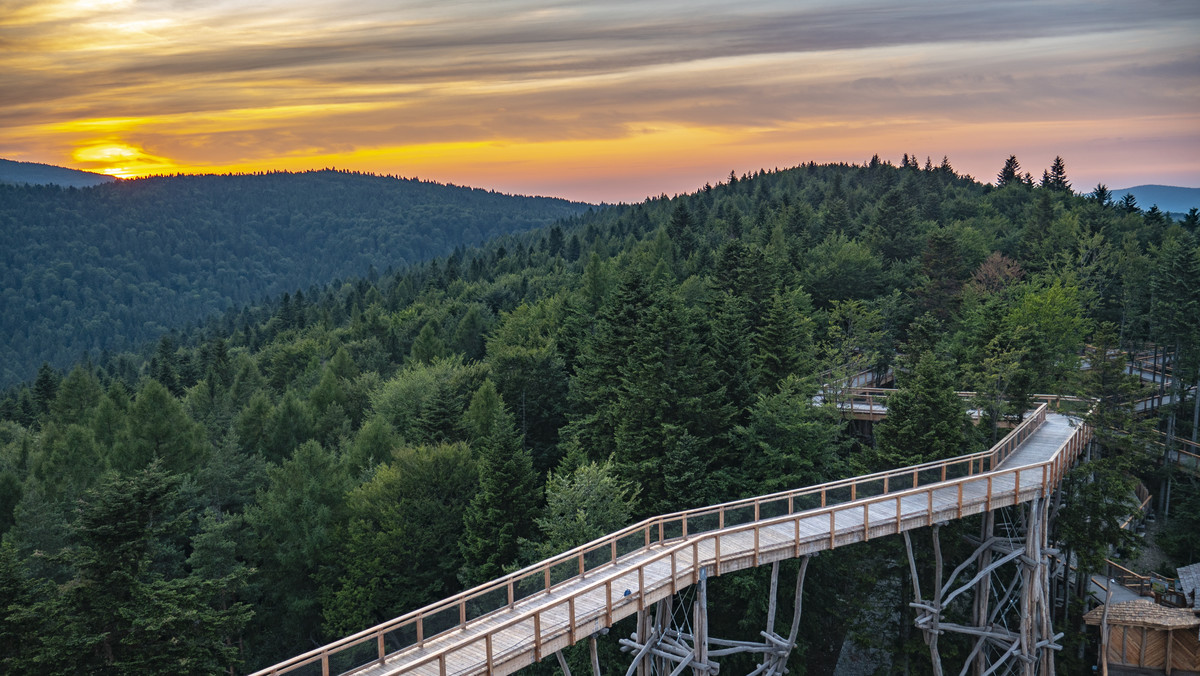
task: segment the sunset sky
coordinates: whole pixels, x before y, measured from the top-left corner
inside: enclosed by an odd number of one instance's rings
[[[1087,191],[1100,181],[1115,189],[1147,182],[1200,187],[1200,4],[1197,0],[927,1],[493,0],[286,0],[0,0],[0,157],[127,176],[336,167],[597,202],[638,201],[649,195],[684,193],[728,175],[807,162],[864,162],[874,153],[898,163],[903,152],[949,160],[960,171],[991,182],[1010,153],[1036,176],[1060,154],[1077,191]]]

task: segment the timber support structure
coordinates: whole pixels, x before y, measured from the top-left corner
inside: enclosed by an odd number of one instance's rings
[[[942,584],[943,565],[939,524],[933,525],[934,581],[931,599],[922,596],[910,535],[903,533],[913,582],[915,600],[909,605],[917,610],[915,625],[922,630],[930,651],[934,675],[943,675],[943,664],[937,645],[938,637],[948,631],[970,636],[975,642],[959,672],[959,676],[991,676],[995,674],[1019,674],[1023,676],[1055,676],[1053,652],[1061,649],[1059,642],[1063,634],[1053,634],[1049,585],[1050,557],[1058,552],[1048,546],[1048,499],[1039,497],[1026,504],[987,512],[983,516],[981,535],[972,554],[958,565]],[[967,624],[947,620],[946,615],[954,600],[967,592],[974,592]],[[975,572],[969,579],[959,580],[969,569]],[[1006,517],[997,525],[997,512]]]
[[[653,611],[645,610],[638,613],[636,631],[628,638],[620,638],[621,651],[633,654],[633,660],[626,672],[626,676],[679,676],[689,668],[694,676],[717,675],[721,666],[713,658],[739,653],[759,654],[762,658],[748,676],[779,676],[787,672],[786,664],[797,641],[799,629],[804,581],[810,556],[803,556],[800,561],[796,582],[792,621],[786,637],[776,632],[776,618],[779,575],[779,561],[772,564],[770,594],[766,629],[760,633],[763,641],[742,641],[714,638],[708,635],[707,574],[702,572],[693,601],[690,616],[686,607],[675,613],[675,597],[668,597],[658,602]]]

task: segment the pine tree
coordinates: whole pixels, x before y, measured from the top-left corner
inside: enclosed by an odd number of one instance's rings
[[[43,362],[38,372],[33,388],[33,399],[36,415],[41,416],[48,414],[57,394],[60,378],[48,362]]]
[[[464,355],[467,360],[479,360],[483,358],[485,345],[484,334],[487,328],[487,324],[479,305],[472,304],[457,325],[453,339],[454,350]]]
[[[419,363],[430,363],[446,354],[446,348],[444,343],[438,335],[434,322],[430,321],[424,325],[413,344],[410,354],[410,359]]]
[[[636,266],[627,270],[615,289],[600,307],[593,328],[584,338],[569,387],[569,395],[574,413],[562,434],[567,446],[582,449],[592,460],[603,461],[613,452],[613,438],[617,424],[616,405],[620,383],[620,369],[627,358],[644,316],[652,302],[651,284],[646,274]]]
[[[471,435],[471,446],[477,459],[479,471],[479,489],[464,515],[463,536],[459,542],[464,564],[459,578],[469,587],[500,576],[506,567],[518,562],[521,539],[529,539],[538,498],[538,483],[528,451],[523,448],[512,418],[491,381],[487,379],[473,397],[463,420]]]
[[[779,384],[790,375],[805,376],[815,369],[815,356],[810,315],[812,311],[811,298],[800,289],[784,293],[777,293],[772,296],[766,321],[758,344],[758,357],[762,367],[760,390],[769,393],[775,391]]]
[[[83,500],[72,528],[72,546],[62,556],[74,572],[74,578],[57,597],[47,601],[48,609],[67,619],[65,631],[48,639],[47,651],[63,661],[58,667],[64,672],[169,674],[178,672],[215,673],[234,667],[238,648],[222,639],[239,634],[252,612],[241,602],[222,609],[212,603],[219,590],[231,582],[227,579],[206,579],[184,571],[180,540],[186,525],[186,511],[180,509],[178,480],[154,466],[128,476],[111,476]]]
[[[312,438],[313,432],[313,417],[308,405],[293,392],[289,391],[274,409],[267,430],[265,456],[268,460],[278,463],[289,457],[298,446]]]
[[[1061,156],[1056,156],[1048,172],[1044,176],[1042,187],[1061,192],[1071,192],[1071,187],[1066,175],[1065,162]]]
[[[726,434],[736,413],[724,390],[714,364],[701,339],[701,324],[696,312],[684,307],[674,295],[663,289],[658,290],[619,369],[620,381],[616,411],[614,466],[621,478],[642,482],[645,513],[659,513],[703,503],[722,494],[729,455],[719,441]],[[680,472],[685,468],[697,478],[691,484],[682,482]],[[712,472],[711,482],[698,480]]]
[[[886,401],[887,417],[876,426],[876,470],[889,469],[949,458],[962,454],[966,448],[968,439],[965,432],[970,423],[967,417],[965,403],[956,393],[950,366],[932,353],[925,353],[918,362],[912,374],[900,381],[899,387]]]
[[[351,491],[347,498],[348,522],[340,547],[346,570],[333,585],[325,586],[325,627],[333,635],[347,635],[450,595],[458,589],[457,574],[463,562],[458,544],[463,535],[464,515],[478,482],[476,467],[467,444],[457,444],[399,449],[392,461],[377,468],[369,480]]]
[[[268,467],[268,487],[258,493],[256,504],[246,509],[245,517],[255,536],[250,559],[255,565],[263,596],[260,607],[272,610],[255,617],[247,636],[247,650],[267,651],[271,654],[299,654],[309,645],[323,643],[321,577],[328,573],[338,554],[337,534],[344,525],[346,516],[345,496],[351,484],[344,462],[313,440],[300,445],[293,454],[279,465]]]
[[[128,412],[128,434],[115,450],[111,465],[120,472],[129,473],[140,471],[156,460],[161,461],[163,468],[174,473],[188,473],[204,463],[207,448],[202,428],[190,419],[180,403],[157,380],[147,379],[135,398]]]
[[[87,424],[91,411],[99,402],[103,394],[100,382],[91,371],[78,364],[61,383],[51,408],[52,418],[61,424]]]
[[[1015,155],[1010,155],[997,177],[996,188],[1002,188],[1015,185],[1020,185],[1023,183],[1020,172],[1020,165]]]

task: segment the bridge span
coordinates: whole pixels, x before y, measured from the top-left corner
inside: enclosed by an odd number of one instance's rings
[[[537,564],[257,672],[256,676],[302,671],[326,675],[342,671],[360,676],[508,674],[605,630],[618,620],[635,614],[644,619],[652,605],[708,578],[991,511],[1003,507],[1032,502],[1029,523],[1042,523],[1040,538],[1044,549],[1046,501],[1091,438],[1091,430],[1076,418],[1050,411],[1043,402],[991,449],[984,452],[707,507],[657,516]],[[1022,573],[1027,581],[1045,575],[1044,555],[1035,541],[1028,550],[999,551],[989,531],[977,557],[991,568],[1019,558],[1039,557],[1039,569]],[[1015,655],[1020,648],[1029,663],[1050,659],[1032,655],[1054,641],[1043,631],[1039,637],[980,629]],[[676,656],[677,673],[690,665],[695,673],[703,673],[707,659],[697,639],[691,656]],[[942,596],[944,590],[934,589],[935,600],[918,603],[936,632]],[[652,646],[633,643],[640,659]],[[1031,609],[1039,596],[1027,593]],[[935,638],[931,649],[937,659]]]

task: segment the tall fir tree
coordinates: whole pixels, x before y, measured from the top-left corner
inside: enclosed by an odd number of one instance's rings
[[[530,539],[538,497],[538,484],[529,452],[523,448],[511,414],[505,406],[490,378],[476,392],[464,417],[479,468],[479,489],[465,513],[460,547],[464,564],[459,578],[470,586],[501,576],[507,566],[517,563],[522,539]]]
[[[912,373],[900,381],[898,389],[886,399],[887,417],[876,426],[876,438],[875,469],[882,470],[940,460],[960,455],[967,449],[969,440],[966,431],[970,425],[966,412],[965,402],[956,393],[950,365],[930,351],[921,356]]]

